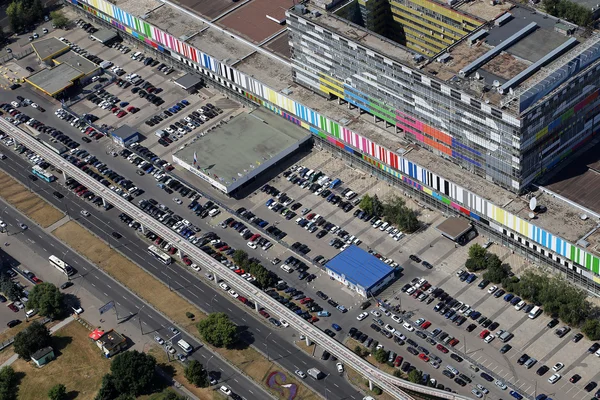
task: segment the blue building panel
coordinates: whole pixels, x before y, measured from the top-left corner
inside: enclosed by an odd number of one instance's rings
[[[367,292],[390,275],[394,273],[394,269],[373,255],[362,249],[353,245],[343,251],[326,263],[326,268],[343,277],[349,282],[357,286],[364,288]]]

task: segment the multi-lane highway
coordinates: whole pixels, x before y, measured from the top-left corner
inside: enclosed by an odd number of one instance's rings
[[[261,306],[287,320],[296,331],[305,333],[314,341],[324,346],[346,364],[355,369],[362,372],[371,381],[396,398],[401,399],[411,398],[399,388],[402,387],[443,398],[452,399],[466,398],[454,394],[413,384],[380,371],[345,347],[302,319],[258,289],[186,241],[182,240],[178,235],[144,213],[136,207],[85,174],[48,149],[29,135],[6,121],[1,120],[0,126],[15,139],[42,156],[49,162],[77,180],[104,198],[120,210],[127,213],[144,226],[172,243],[176,243],[179,249],[218,277],[225,280],[238,291],[251,298]]]
[[[298,338],[296,333],[288,329],[273,329],[241,311],[235,308],[237,304],[231,302],[230,298],[215,286],[207,284],[192,272],[173,263],[168,269],[147,253],[147,246],[133,230],[122,224],[118,217],[119,210],[102,211],[85,202],[57,183],[48,184],[40,180],[32,182],[28,177],[31,166],[22,158],[13,153],[5,152],[9,157],[2,161],[2,168],[21,181],[50,203],[67,212],[81,224],[122,252],[143,268],[184,296],[191,302],[208,312],[226,312],[236,324],[247,327],[246,332],[253,336],[255,345],[264,352],[269,352],[270,357],[292,373],[297,369],[304,370],[314,366],[329,374],[327,382],[310,380],[304,381],[315,390],[331,399],[361,399],[362,395],[350,386],[336,371],[334,363],[323,364],[291,345],[291,341]],[[39,229],[32,229],[27,235],[31,234],[39,253],[45,256],[55,254],[75,266],[87,277],[88,269],[79,267],[82,258],[67,250],[64,246],[51,246],[59,242]],[[106,279],[99,276],[91,281],[96,285],[89,288],[101,298],[114,299],[122,303],[124,308],[131,312],[136,312],[141,306],[127,306],[127,301],[131,296],[125,288],[114,284],[111,279],[102,274]],[[59,201],[52,195],[53,191],[60,191],[65,197]],[[116,230],[124,236],[119,241],[110,234]],[[226,372],[223,376],[235,376],[233,370],[223,368]],[[85,218],[80,215],[81,210],[90,211],[90,216]],[[237,383],[231,382],[233,389],[237,391]],[[10,222],[5,213],[0,218]],[[167,320],[160,325],[170,326]],[[145,314],[146,307],[142,317],[145,323]],[[85,279],[82,284],[90,284]],[[244,397],[251,398],[241,392]]]
[[[117,302],[121,317],[132,320],[137,324],[136,318],[140,320],[143,334],[150,335],[150,341],[157,334],[164,338],[168,338],[172,334],[169,329],[173,324],[164,316],[151,307],[145,307],[146,303],[109,276],[82,257],[70,249],[57,239],[33,223],[27,223],[29,229],[23,230],[18,227],[19,222],[27,221],[27,217],[10,207],[5,201],[0,199],[0,206],[3,211],[0,217],[7,225],[9,236],[4,240],[10,244],[14,235],[18,234],[20,240],[26,241],[29,248],[42,257],[47,259],[51,254],[67,259],[70,264],[76,266],[79,274],[72,278],[75,284],[83,287],[98,299]],[[226,362],[217,357],[212,357],[213,353],[204,347],[200,347],[197,340],[183,333],[183,338],[198,349],[189,357],[205,364],[210,358],[209,370],[216,371],[219,376],[219,381],[231,387],[234,392],[247,399],[253,399],[259,396],[265,398],[269,395],[253,381],[237,371]],[[32,182],[32,188],[40,193],[44,190],[50,188],[43,183]],[[74,203],[72,207],[78,207]],[[12,166],[16,164],[11,161]]]

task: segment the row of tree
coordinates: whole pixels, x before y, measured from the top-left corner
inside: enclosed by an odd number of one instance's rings
[[[470,271],[485,271],[483,278],[497,284],[501,284],[506,291],[514,293],[528,302],[541,306],[547,314],[558,317],[565,323],[572,326],[581,327],[583,333],[592,340],[600,340],[600,322],[597,318],[599,311],[590,304],[584,291],[570,284],[559,276],[539,273],[531,270],[525,271],[520,278],[512,275],[510,265],[502,263],[498,256],[489,252],[477,243],[469,248],[469,256],[465,264],[466,268]]]
[[[359,204],[359,208],[368,213],[378,218],[383,218],[388,222],[403,231],[409,233],[416,231],[420,225],[417,212],[407,207],[405,201],[401,198],[397,196],[391,196],[382,202],[377,195],[370,196],[366,193]]]
[[[277,282],[278,277],[273,273],[260,264],[257,260],[250,258],[247,253],[242,250],[236,250],[232,255],[232,259],[240,268],[253,275],[256,279],[255,283],[259,288],[264,289],[271,287]]]
[[[544,10],[549,14],[558,18],[561,18],[574,23],[580,26],[585,27],[589,26],[593,22],[592,13],[589,9],[572,1],[566,0],[544,0],[543,2]]]
[[[23,31],[29,28],[39,21],[41,21],[44,15],[44,8],[41,0],[13,0],[8,6],[6,12],[9,22],[9,24],[13,32],[18,33]]]

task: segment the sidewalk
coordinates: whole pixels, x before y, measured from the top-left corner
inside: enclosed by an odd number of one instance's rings
[[[70,216],[66,215],[63,218],[51,225],[46,228],[42,228],[49,234],[52,234],[52,230],[53,231],[63,225],[70,221],[72,219]]]

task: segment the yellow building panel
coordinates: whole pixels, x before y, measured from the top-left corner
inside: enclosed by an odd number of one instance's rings
[[[326,85],[338,91],[339,92],[343,93],[344,91],[343,87],[337,84],[331,82],[327,79],[325,79],[325,77],[321,76],[319,79],[321,84],[324,85]],[[331,77],[326,77],[328,78],[330,78]],[[333,78],[330,79],[334,80]]]
[[[418,21],[427,20],[442,26],[447,29],[451,30],[461,37],[465,35],[470,31],[462,29],[462,27],[453,26],[442,21],[436,19],[425,14],[420,15],[418,11],[414,10],[409,7],[402,4],[396,2],[392,0],[391,3],[397,7],[405,11],[408,14],[403,14],[404,18],[411,19]],[[434,29],[438,30],[439,28]]]
[[[544,136],[548,133],[548,126],[546,126],[540,131],[536,134],[536,140],[538,140]]]
[[[481,22],[467,16],[454,10],[445,7],[439,4],[426,0],[408,0],[418,5],[437,13],[443,15],[460,23],[467,21],[473,25],[477,26],[481,25]]]
[[[521,225],[519,231],[520,234],[526,237],[529,237],[529,223],[521,219]]]
[[[325,93],[332,94],[342,99],[344,99],[344,95],[341,93],[339,93],[334,90],[333,90],[326,86],[322,85],[320,85],[320,90]]]
[[[426,51],[426,50],[409,42],[407,42],[406,45],[406,47],[410,48],[410,49],[415,51],[421,54],[426,55],[434,55],[434,53],[430,51]]]
[[[411,41],[431,50],[438,52],[443,50],[446,46],[438,40],[420,32],[415,30],[411,27],[405,25],[405,31],[410,33],[414,36],[409,38]],[[408,36],[406,40],[409,40]],[[419,36],[423,35],[423,37]]]
[[[323,73],[318,73],[319,77],[325,79],[330,82],[334,82],[338,84],[338,86],[343,86],[344,84],[344,82],[333,77],[325,74]]]
[[[431,34],[431,30],[428,29],[406,20],[403,20],[394,15],[394,20],[400,23],[405,27],[409,27],[424,34],[430,38],[430,40],[441,41],[445,42],[446,44],[450,45],[456,42],[456,40],[454,40],[448,35],[438,32],[434,31],[434,34]],[[442,39],[441,35],[445,35]]]

